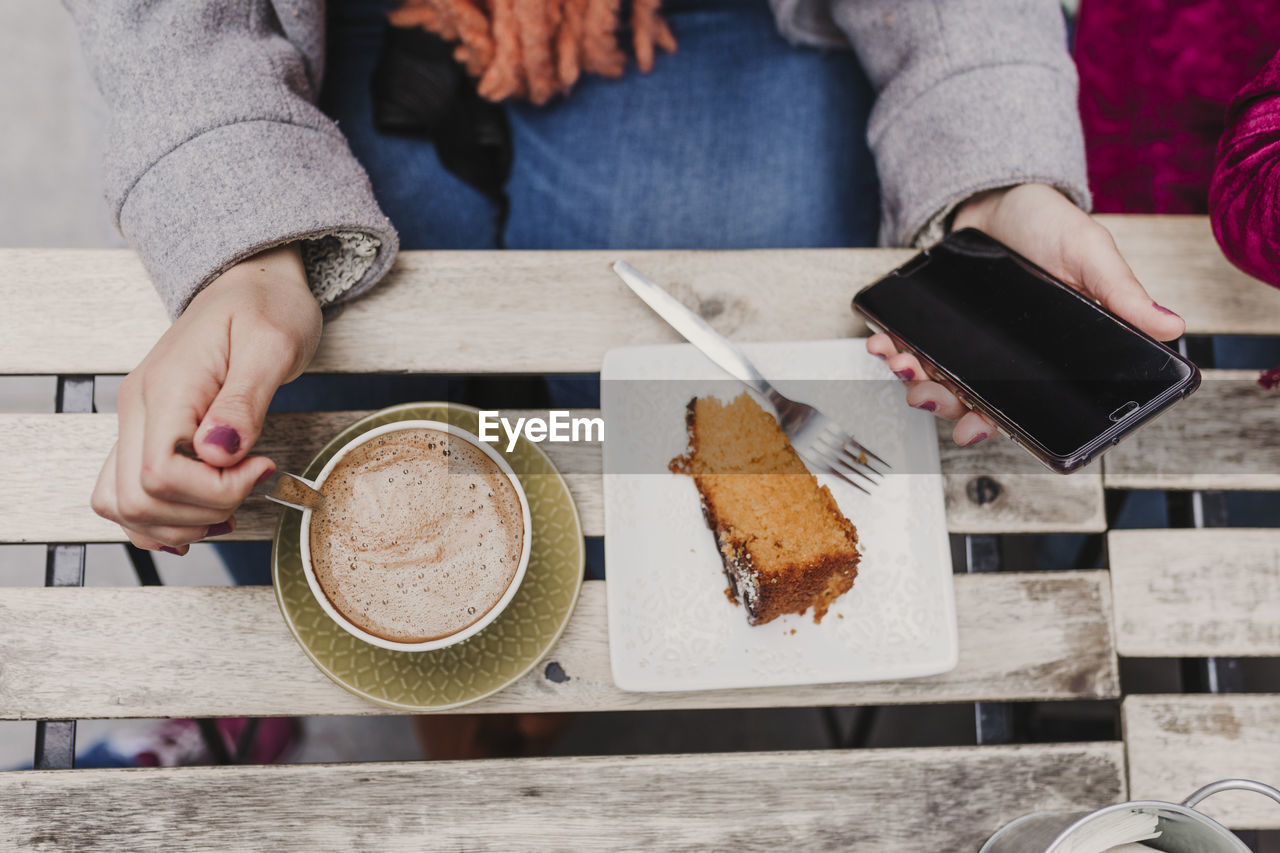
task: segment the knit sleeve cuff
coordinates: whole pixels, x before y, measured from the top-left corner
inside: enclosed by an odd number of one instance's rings
[[[375,284],[388,270],[399,246],[396,232],[375,201],[368,178],[338,132],[273,121],[248,121],[220,126],[196,136],[169,152],[144,173],[126,194],[118,213],[121,230],[138,252],[173,318],[178,316],[200,290],[230,266],[264,250],[299,241],[310,285],[322,307],[351,298]]]
[[[1042,183],[1054,186],[1086,211],[1090,205],[1082,132],[1076,105],[1075,76],[1046,65],[1019,63],[977,67],[945,78],[890,114],[874,118],[869,133],[882,186],[882,244],[928,246],[942,237],[954,211],[963,202],[982,191],[1026,183]]]

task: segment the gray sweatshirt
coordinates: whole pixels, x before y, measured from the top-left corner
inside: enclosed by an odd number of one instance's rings
[[[105,168],[106,197],[118,226],[142,258],[171,315],[176,317],[205,285],[231,265],[267,248],[300,240],[311,288],[324,306],[354,297],[385,275],[398,248],[397,234],[374,198],[367,176],[335,124],[315,106],[324,66],[324,0],[64,0],[76,23],[89,66],[110,111]],[[949,215],[961,201],[982,190],[1028,182],[1053,184],[1083,208],[1089,203],[1074,67],[1067,52],[1061,11],[1055,0],[771,0],[780,32],[799,46],[855,50],[877,93],[868,131],[882,191],[882,242],[893,245],[926,244],[938,238]]]

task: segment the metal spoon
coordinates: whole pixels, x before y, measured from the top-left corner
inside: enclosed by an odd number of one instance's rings
[[[323,493],[315,489],[311,482],[301,477],[282,471],[276,471],[262,483],[255,487],[251,494],[263,497],[279,504],[301,510],[318,510],[326,499]]]
[[[318,491],[312,482],[296,475],[277,470],[268,478],[254,487],[250,494],[262,497],[285,506],[302,510],[317,510],[323,505],[325,498],[322,492]],[[179,441],[175,447],[176,452],[193,460],[201,461],[190,441]]]

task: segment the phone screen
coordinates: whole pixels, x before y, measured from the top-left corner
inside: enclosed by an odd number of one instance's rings
[[[855,303],[897,337],[968,387],[990,409],[999,413],[1053,455],[1064,457],[1073,455],[1124,420],[1135,416],[1190,378],[1195,369],[1169,349],[1131,328],[978,230],[961,230],[858,295]]]

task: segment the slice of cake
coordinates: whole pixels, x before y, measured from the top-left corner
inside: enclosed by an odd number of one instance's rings
[[[812,606],[815,622],[820,621],[834,599],[851,589],[859,560],[857,529],[841,514],[831,493],[810,474],[775,419],[744,393],[727,405],[714,398],[695,398],[687,405],[688,453],[671,461],[671,471],[692,475],[700,496],[704,516],[715,537],[733,598],[744,605],[750,625],[762,625],[785,613],[803,613]]]

